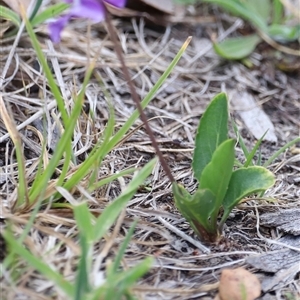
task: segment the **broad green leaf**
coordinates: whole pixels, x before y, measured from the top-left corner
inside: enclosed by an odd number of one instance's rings
[[[184,188],[184,187],[174,182],[172,188],[173,192],[176,206],[181,213],[184,217],[189,223],[197,235],[203,240],[209,242],[215,241],[218,235],[217,224],[213,224],[211,221],[211,213],[213,212],[215,205],[215,195],[209,190],[202,190],[198,189],[194,195],[190,195]]]
[[[219,211],[226,193],[231,178],[234,162],[234,149],[235,141],[232,139],[230,139],[225,141],[217,148],[212,157],[211,161],[205,168],[202,173],[200,180],[199,189],[206,189],[212,191],[215,196],[215,201],[213,209],[210,216],[212,224],[216,224]]]
[[[267,23],[265,19],[264,19],[252,9],[251,8],[248,4],[250,0],[242,0],[244,1],[238,0],[203,0],[203,2],[216,4],[223,8],[224,9],[237,16],[239,16],[253,24],[256,27],[260,29],[265,32],[266,32],[267,28]]]
[[[243,3],[248,10],[254,12],[255,15],[261,17],[261,20],[264,20],[266,24],[270,21],[271,14],[271,10],[272,6],[271,5],[270,0],[245,0],[247,1],[243,1]]]
[[[190,212],[190,204],[192,200],[192,195],[182,186],[181,185],[174,182],[172,186],[172,190],[174,195],[175,203],[176,206],[185,219],[190,223],[191,222],[191,218],[192,216]]]
[[[251,194],[259,192],[264,191],[272,186],[275,182],[275,178],[272,172],[263,167],[257,166],[254,166],[246,168],[241,168],[233,172],[231,178],[228,189],[223,201],[224,212],[230,211],[238,204],[241,199]]]
[[[5,19],[8,20],[9,20],[19,27],[21,23],[21,20],[17,13],[16,13],[10,9],[4,6],[0,5],[0,17]]]
[[[300,25],[292,26],[284,25],[274,24],[268,27],[268,35],[269,35],[275,40],[283,42],[294,41],[300,38]]]
[[[284,12],[284,7],[280,0],[273,0],[272,6],[273,10],[272,25],[277,24],[279,24],[283,22]]]
[[[203,170],[208,163],[210,162],[214,152],[221,143],[227,139],[228,129],[228,114],[227,99],[226,94],[222,93],[216,96],[211,102],[208,106],[201,119],[199,125],[197,133],[195,140],[195,150],[194,150],[192,166],[193,168],[195,178],[199,181]]]
[[[201,224],[205,229],[205,230],[209,231],[210,224],[209,220],[211,214],[214,209],[215,195],[211,191],[202,189],[202,190],[198,189],[194,195],[190,195],[184,188],[183,186],[174,183],[172,187],[176,206],[188,222],[192,224],[196,221]],[[193,228],[196,232],[199,230]]]
[[[249,36],[234,38],[229,38],[219,43],[215,43],[214,45],[214,49],[217,54],[227,59],[233,60],[237,60],[242,59],[250,55],[254,50],[256,46],[260,43],[261,39],[258,35],[254,34]]]

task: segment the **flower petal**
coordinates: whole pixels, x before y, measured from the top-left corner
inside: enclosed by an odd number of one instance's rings
[[[75,17],[85,18],[93,20],[95,22],[99,22],[104,20],[105,16],[105,10],[102,1],[92,0],[79,0],[77,5],[76,1],[75,1],[71,9],[70,14]]]
[[[126,0],[106,0],[104,1],[118,8],[122,8],[125,7],[126,3]]]
[[[61,42],[60,41],[60,36],[61,32],[68,22],[70,18],[70,16],[69,15],[66,15],[62,16],[58,19],[54,21],[49,23],[48,27],[49,29],[49,33],[51,40],[55,43]]]

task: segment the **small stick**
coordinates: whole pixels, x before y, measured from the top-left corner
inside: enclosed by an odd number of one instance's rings
[[[171,183],[176,182],[167,163],[163,156],[162,152],[160,151],[159,147],[149,123],[140,103],[140,99],[132,82],[130,76],[128,69],[125,63],[121,48],[112,24],[110,15],[106,8],[106,20],[108,31],[111,37],[112,41],[115,46],[115,50],[118,58],[121,64],[123,73],[126,81],[127,81],[132,97],[140,114],[141,119],[145,125],[145,128],[150,138],[152,144],[155,150],[163,169]]]

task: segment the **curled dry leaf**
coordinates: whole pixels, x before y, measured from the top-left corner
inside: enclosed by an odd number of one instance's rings
[[[261,292],[261,286],[259,281],[257,277],[253,274],[243,268],[239,268],[235,269],[224,269],[221,274],[221,277],[219,287],[219,294],[218,296],[220,300],[253,300],[260,296]]]

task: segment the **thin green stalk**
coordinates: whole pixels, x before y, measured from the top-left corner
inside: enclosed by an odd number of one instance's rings
[[[64,125],[65,129],[68,125],[70,120],[65,108],[65,105],[64,100],[59,89],[56,84],[55,80],[46,60],[43,53],[39,43],[31,25],[28,19],[24,16],[26,28],[33,46],[37,55],[39,61],[41,65],[47,79],[48,83],[49,86],[57,103]]]
[[[295,139],[288,143],[277,151],[264,163],[263,167],[267,167],[282,153],[287,149],[295,144],[300,142],[300,137],[299,137],[295,138]]]
[[[41,6],[41,5],[43,1],[44,0],[37,0],[34,8],[31,15],[29,20],[32,21],[32,20],[36,15]]]
[[[191,37],[189,37],[183,45],[177,54],[168,67],[153,87],[146,96],[140,103],[141,108],[144,109],[154,97],[154,96],[158,90],[162,85],[170,74],[178,62],[185,51],[191,39]],[[136,109],[121,128],[119,130],[112,138],[108,143],[108,147],[112,149],[124,136],[126,133],[137,119],[139,117],[140,113],[138,109]]]

